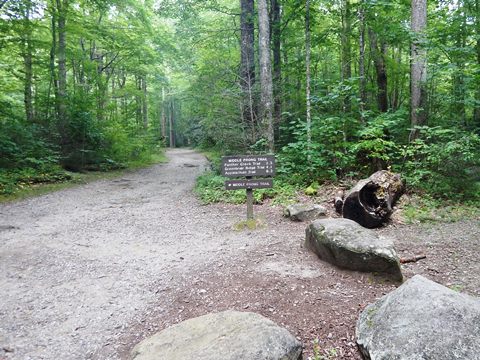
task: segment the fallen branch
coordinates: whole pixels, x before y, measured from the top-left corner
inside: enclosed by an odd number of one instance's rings
[[[426,255],[417,255],[412,257],[406,258],[402,258],[400,259],[400,263],[404,264],[407,263],[411,263],[416,262],[422,259],[425,259],[426,257]]]

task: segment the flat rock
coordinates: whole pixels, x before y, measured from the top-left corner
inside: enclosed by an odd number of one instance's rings
[[[191,359],[202,360],[300,360],[302,356],[302,345],[285,329],[278,326],[273,322],[255,313],[231,311],[209,314],[188,320],[168,328],[139,343],[132,351],[132,360],[138,360]]]
[[[307,227],[305,246],[317,254],[319,258],[339,267],[358,271],[375,272],[387,275],[394,280],[401,281],[402,277],[401,269],[399,259],[393,246],[393,241],[389,238],[377,236],[374,231],[364,228],[352,220],[339,218],[341,219],[320,219],[315,221]]]
[[[284,215],[289,218],[293,221],[311,221],[320,217],[326,216],[326,210],[323,206],[317,205],[297,204],[293,204],[286,207],[284,211]]]
[[[417,275],[398,288],[367,307],[361,314],[357,324],[356,334],[359,347],[366,359],[377,360],[393,359],[398,360],[480,360],[480,299],[456,292],[421,276]]]

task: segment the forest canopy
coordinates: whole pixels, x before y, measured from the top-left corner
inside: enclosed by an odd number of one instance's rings
[[[334,0],[0,0],[0,193],[12,192],[22,182],[61,180],[69,175],[64,171],[105,170],[124,166],[133,160],[143,159],[167,146],[196,146],[225,154],[242,153],[275,153],[279,164],[278,173],[290,182],[303,184],[369,175],[374,171],[389,168],[405,176],[410,186],[444,198],[479,198],[480,167],[480,0],[425,1]]]

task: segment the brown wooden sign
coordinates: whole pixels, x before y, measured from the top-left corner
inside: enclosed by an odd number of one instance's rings
[[[244,180],[229,180],[225,181],[225,190],[250,189],[258,189],[273,188],[273,179],[246,179]]]
[[[243,156],[228,156],[222,158],[222,165],[221,167],[222,175],[226,177],[255,177],[260,176],[269,177],[275,175],[275,159],[274,155],[245,155]]]

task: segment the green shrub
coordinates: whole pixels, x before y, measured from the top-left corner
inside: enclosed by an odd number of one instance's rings
[[[479,193],[480,145],[480,138],[477,134],[450,129],[446,129],[439,127],[421,127],[421,137],[403,149],[404,165],[395,169],[405,174],[408,184],[414,188],[418,188],[435,197],[460,200],[465,199],[479,198]]]
[[[213,171],[208,171],[198,177],[194,191],[203,204],[208,204],[222,202],[236,204],[241,204],[246,202],[246,190],[225,190],[225,181],[227,178],[217,175]],[[297,189],[292,185],[280,179],[274,179],[274,187],[270,189],[260,189],[254,191],[254,200],[256,203],[260,203],[265,199],[274,199],[273,204],[284,204],[292,201],[295,197]]]

